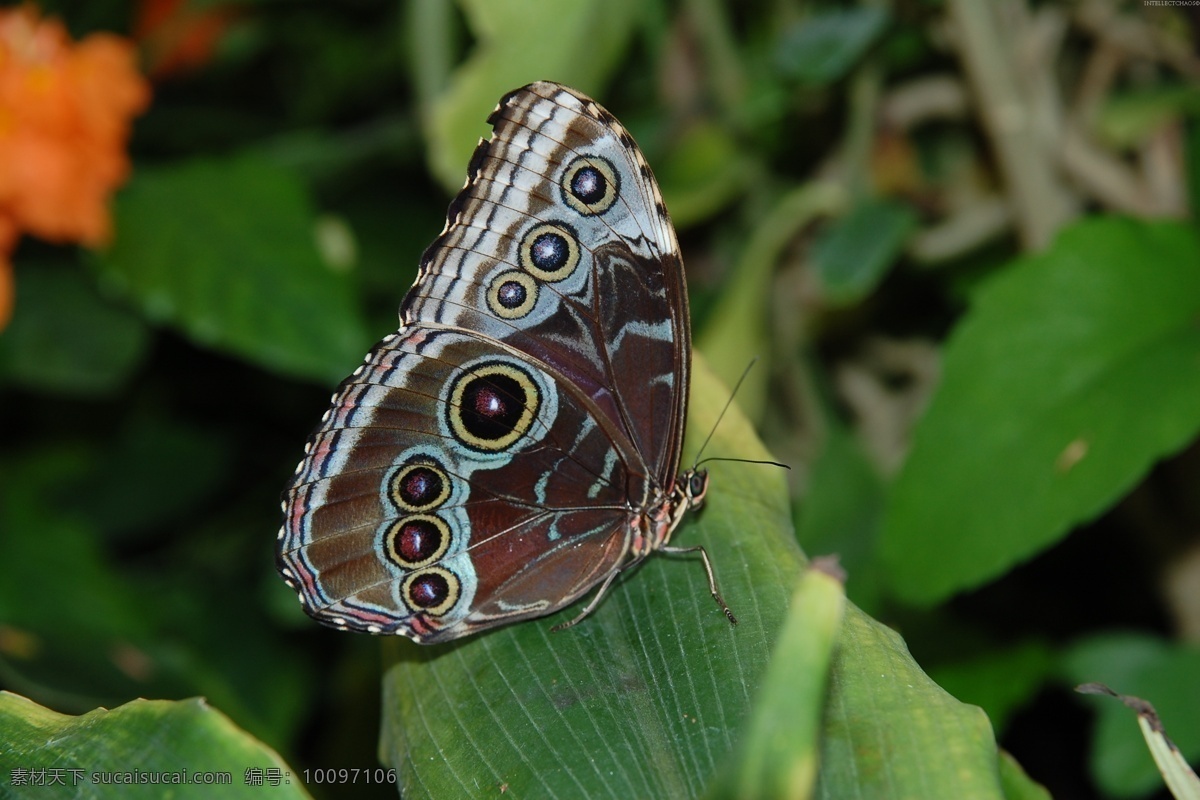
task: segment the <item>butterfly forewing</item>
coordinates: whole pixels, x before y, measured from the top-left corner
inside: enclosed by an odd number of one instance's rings
[[[507,96],[493,114],[494,136],[477,149],[465,189],[452,204],[447,231],[428,249],[422,263],[423,280],[404,304],[403,321],[453,325],[481,331],[559,370],[589,396],[631,442],[630,452],[650,461],[644,466],[652,476],[674,475],[683,425],[681,404],[690,351],[686,295],[675,237],[652,174],[629,134],[600,106],[559,86],[541,82]],[[571,191],[600,185],[608,189],[584,194],[588,204]],[[590,175],[598,179],[592,184],[579,180]]]
[[[650,516],[671,500],[683,431],[690,348],[686,293],[675,237],[653,177],[628,133],[593,101],[555,84],[537,83],[505,96],[490,119],[495,133],[472,157],[466,186],[450,205],[446,228],[423,255],[417,282],[401,306],[401,330],[382,341],[338,390],[284,498],[285,520],[279,547],[280,569],[312,615],[337,627],[400,633],[422,642],[439,641],[562,608],[630,561],[632,544]]]

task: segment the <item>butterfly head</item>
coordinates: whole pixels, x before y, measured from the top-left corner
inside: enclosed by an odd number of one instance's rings
[[[697,509],[703,505],[708,490],[709,478],[707,470],[701,469],[690,469],[683,473],[680,477],[684,497],[689,508]]]

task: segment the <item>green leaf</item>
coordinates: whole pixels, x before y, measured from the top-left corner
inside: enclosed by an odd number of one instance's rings
[[[240,723],[271,742],[283,741],[304,709],[297,698],[310,696],[311,663],[302,661],[282,671],[276,665],[294,657],[279,638],[266,629],[255,603],[257,592],[237,581],[240,574],[259,574],[268,564],[244,558],[262,553],[261,548],[235,546],[262,532],[226,512],[206,525],[179,521],[144,533],[137,548],[106,549],[100,525],[124,522],[152,522],[146,515],[165,513],[168,507],[156,505],[109,519],[110,507],[89,505],[83,487],[102,492],[107,482],[96,471],[121,465],[128,444],[116,444],[116,453],[88,441],[7,453],[0,463],[0,683],[62,710],[80,711],[138,696],[203,694]],[[136,438],[158,431],[165,445],[174,443],[183,455],[196,456],[197,481],[212,465],[182,430],[144,422],[130,426]],[[165,494],[189,502],[195,499],[188,488],[175,488]],[[174,464],[166,458],[159,466],[170,477]]]
[[[1152,704],[1142,698],[1118,693],[1101,683],[1092,683],[1076,686],[1077,693],[1109,696],[1118,700],[1136,715],[1137,722],[1147,746],[1168,789],[1176,800],[1200,800],[1200,780],[1176,745],[1167,736],[1165,727]]]
[[[891,17],[885,8],[871,6],[850,9],[824,10],[812,14],[788,30],[783,36],[777,52],[777,63],[784,74],[807,83],[820,85],[833,82],[844,76],[882,34]]]
[[[665,203],[677,228],[682,229],[711,216],[733,200],[753,177],[753,161],[738,150],[737,144],[728,132],[711,122],[701,122],[693,125],[673,143],[656,174],[659,179]]]
[[[0,464],[0,529],[5,533],[0,539],[0,620],[11,625],[54,632],[89,642],[101,650],[109,637],[145,637],[148,627],[145,615],[139,607],[137,593],[108,570],[101,548],[102,541],[86,517],[61,514],[63,499],[54,496],[55,490],[83,479],[95,466],[90,454],[78,448],[42,448],[32,453],[7,454]],[[44,587],[49,575],[55,582],[55,591],[47,593]],[[88,609],[88,615],[71,614],[69,609]],[[40,597],[39,602],[29,602],[30,597]]]
[[[1187,760],[1194,762],[1200,759],[1200,685],[1195,678],[1200,672],[1200,647],[1172,643],[1146,636],[1112,634],[1081,641],[1072,647],[1065,660],[1066,671],[1072,683],[1101,683],[1122,694],[1138,696],[1153,703],[1172,739]],[[1162,780],[1143,737],[1126,709],[1120,703],[1100,702],[1095,704],[1097,717],[1089,762],[1091,772],[1098,785],[1111,796],[1130,797],[1144,795],[1161,785]]]
[[[488,135],[487,116],[504,94],[536,80],[554,80],[594,95],[602,87],[627,48],[641,11],[638,0],[559,0],[549,14],[543,0],[459,0],[476,41],[474,52],[456,71],[448,90],[436,98],[426,117],[431,169],[446,189],[454,192],[462,186],[468,162],[479,137]]]
[[[857,205],[830,226],[815,245],[813,253],[813,265],[820,278],[830,302],[837,305],[847,305],[855,303],[872,291],[898,257],[909,235],[917,227],[916,213],[908,205],[884,200],[868,200]]]
[[[1193,120],[1185,129],[1183,146],[1184,152],[1184,182],[1186,186],[1188,207],[1193,209],[1200,208],[1200,121]]]
[[[274,752],[232,724],[229,719],[198,698],[178,702],[135,700],[112,710],[98,709],[78,717],[64,716],[20,696],[0,691],[0,768],[0,795],[27,798],[161,798],[308,798],[299,777]]]
[[[425,647],[401,641],[390,650],[394,664],[385,677],[383,760],[398,770],[405,798],[460,796],[509,790],[513,796],[687,797],[700,795],[731,748],[761,680],[802,559],[791,530],[784,475],[771,467],[715,462],[705,510],[675,533],[674,544],[706,546],[720,587],[741,623],[732,628],[709,596],[707,580],[699,560],[656,555],[616,584],[593,615],[568,631],[551,634],[550,627],[579,613],[578,605],[550,618],[529,621],[444,646]],[[692,447],[707,433],[728,395],[698,358],[694,361],[692,414],[689,422]],[[705,453],[714,456],[761,458],[767,456],[745,419],[730,409]]]
[[[0,337],[0,375],[27,388],[47,392],[87,395],[107,395],[119,389],[142,360],[148,344],[148,329],[135,315],[100,298],[91,282],[76,267],[39,262],[21,262],[16,277],[16,303],[12,320]]]
[[[1164,125],[1174,121],[1181,115],[1200,116],[1200,88],[1189,84],[1171,86],[1156,86],[1110,97],[1100,110],[1096,122],[1096,130],[1103,142],[1113,146],[1125,148],[1134,146]]]
[[[977,656],[940,665],[931,671],[931,677],[954,696],[983,708],[995,729],[1003,733],[1008,720],[1015,711],[1031,699],[1050,677],[1054,675],[1059,663],[1056,652],[1047,645],[1038,641],[1027,641],[1009,647],[993,646]]]
[[[368,344],[349,280],[323,264],[314,244],[314,215],[304,186],[289,172],[260,157],[242,156],[223,159],[195,160],[176,166],[140,170],[118,198],[116,211],[118,233],[114,245],[98,257],[102,279],[134,298],[149,319],[177,327],[200,345],[235,353],[280,373],[330,381],[338,380],[360,359]]]
[[[795,513],[798,540],[806,552],[813,555],[836,554],[848,574],[847,595],[860,607],[869,612],[880,603],[879,566],[876,557],[876,545],[882,521],[885,498],[884,482],[854,436],[833,418],[825,422],[826,435],[823,449],[812,466],[808,485]]]
[[[229,438],[217,432],[149,413],[134,414],[90,454],[91,464],[85,473],[61,481],[53,501],[88,520],[106,534],[119,537],[158,531],[165,538],[173,534],[173,523],[199,510],[231,472],[232,461],[236,448]]]
[[[769,307],[777,262],[795,235],[815,218],[841,208],[845,201],[844,191],[834,183],[812,182],[792,188],[775,200],[750,234],[730,278],[696,338],[695,349],[701,351],[719,378],[733,386],[753,357],[768,358],[772,352],[763,309]],[[752,421],[760,419],[767,402],[767,384],[772,371],[768,362],[751,371],[738,394],[738,403]]]
[[[836,563],[816,561],[802,573],[792,597],[789,614],[772,655],[743,738],[735,766],[735,780],[718,796],[799,798],[809,796],[817,776],[818,750],[827,677],[845,606],[845,595]]]
[[[1200,270],[1200,243],[1190,229],[1175,223],[1146,223],[1116,218],[1086,220],[1065,231],[1049,251],[1022,259],[977,291],[972,308],[946,345],[943,382],[915,433],[913,449],[892,490],[881,543],[881,555],[896,593],[910,602],[928,604],[994,577],[1060,539],[1071,527],[1102,512],[1132,486],[1156,460],[1186,445],[1200,428]]]
[[[959,702],[931,681],[916,664],[898,634],[849,605],[837,645],[826,706],[819,781],[815,797],[838,800],[849,797],[944,798],[1003,798],[998,754],[992,730],[982,709]]]
[[[1051,795],[1046,789],[1031,779],[1011,755],[1005,751],[1001,751],[999,765],[1004,797],[1008,800],[1051,800]]]
[[[383,760],[399,771],[404,797],[443,796],[483,791],[545,796],[690,797],[709,791],[721,796],[768,781],[811,778],[811,768],[820,765],[818,796],[942,796],[1001,797],[998,753],[985,714],[948,696],[922,673],[897,635],[850,605],[839,629],[830,628],[840,614],[841,588],[800,582],[802,600],[786,611],[801,559],[790,533],[782,477],[761,467],[716,463],[706,511],[679,532],[677,541],[707,546],[723,593],[742,623],[731,629],[713,605],[700,565],[656,555],[619,583],[593,616],[569,631],[551,635],[550,625],[570,618],[579,608],[442,646],[424,647],[401,641],[389,648],[393,664],[385,676]],[[726,415],[707,453],[760,459],[764,454],[743,417]],[[696,359],[692,429],[697,438],[713,420],[725,393]],[[834,638],[830,697],[822,712],[821,691]],[[817,723],[825,720],[819,761],[814,761]],[[765,734],[787,723],[779,742]]]

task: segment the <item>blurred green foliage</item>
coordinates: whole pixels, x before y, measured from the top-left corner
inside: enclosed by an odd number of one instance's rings
[[[1200,499],[1200,244],[1193,210],[1200,192],[1194,17],[1132,4],[897,2],[885,4],[483,0],[236,3],[204,63],[157,79],[154,102],[134,131],[132,177],[115,201],[115,242],[97,254],[25,240],[16,254],[16,315],[0,337],[0,402],[9,415],[0,462],[0,687],[27,698],[0,696],[0,742],[0,796],[14,770],[68,758],[88,768],[211,769],[251,767],[287,764],[316,797],[394,795],[396,785],[314,781],[311,768],[394,768],[405,795],[780,796],[784,786],[824,797],[1043,797],[1144,797],[1161,785],[1129,714],[1075,698],[1069,686],[1093,679],[1152,700],[1186,758],[1199,759]],[[751,357],[759,358],[709,454],[785,460],[791,485],[762,466],[719,465],[707,512],[678,533],[685,544],[704,543],[742,626],[730,631],[710,601],[697,564],[657,557],[620,584],[591,620],[553,637],[542,619],[436,649],[334,633],[311,624],[273,569],[279,495],[335,385],[386,332],[498,97],[532,79],[560,80],[597,97],[633,131],[661,181],[687,260],[697,349],[692,451]],[[1041,185],[1021,181],[999,143],[1013,102],[1049,136]],[[47,3],[75,34],[134,31],[139,2]],[[805,567],[802,552],[841,554],[849,603]],[[1011,60],[976,67],[970,37],[981,13]],[[1138,30],[1140,48],[1123,49],[1116,31]],[[234,4],[197,0],[181,7],[196,13]],[[1039,216],[1055,236],[1043,243],[1029,225]]]

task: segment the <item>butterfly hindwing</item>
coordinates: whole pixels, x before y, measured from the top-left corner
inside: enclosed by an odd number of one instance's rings
[[[473,603],[488,598],[559,548],[576,545],[578,537],[624,536],[624,502],[628,477],[609,440],[588,411],[549,374],[472,334],[409,328],[382,344],[339,392],[329,418],[310,442],[310,452],[288,495],[283,562],[303,591],[308,610],[330,624],[380,632],[409,631],[433,641],[439,631],[457,631],[471,613]],[[492,614],[494,624],[559,608],[589,588],[564,586],[550,602],[511,599],[507,615]],[[476,414],[475,407],[500,402],[503,414]],[[595,560],[587,550],[574,549],[586,565]],[[491,626],[476,613],[475,628]]]

